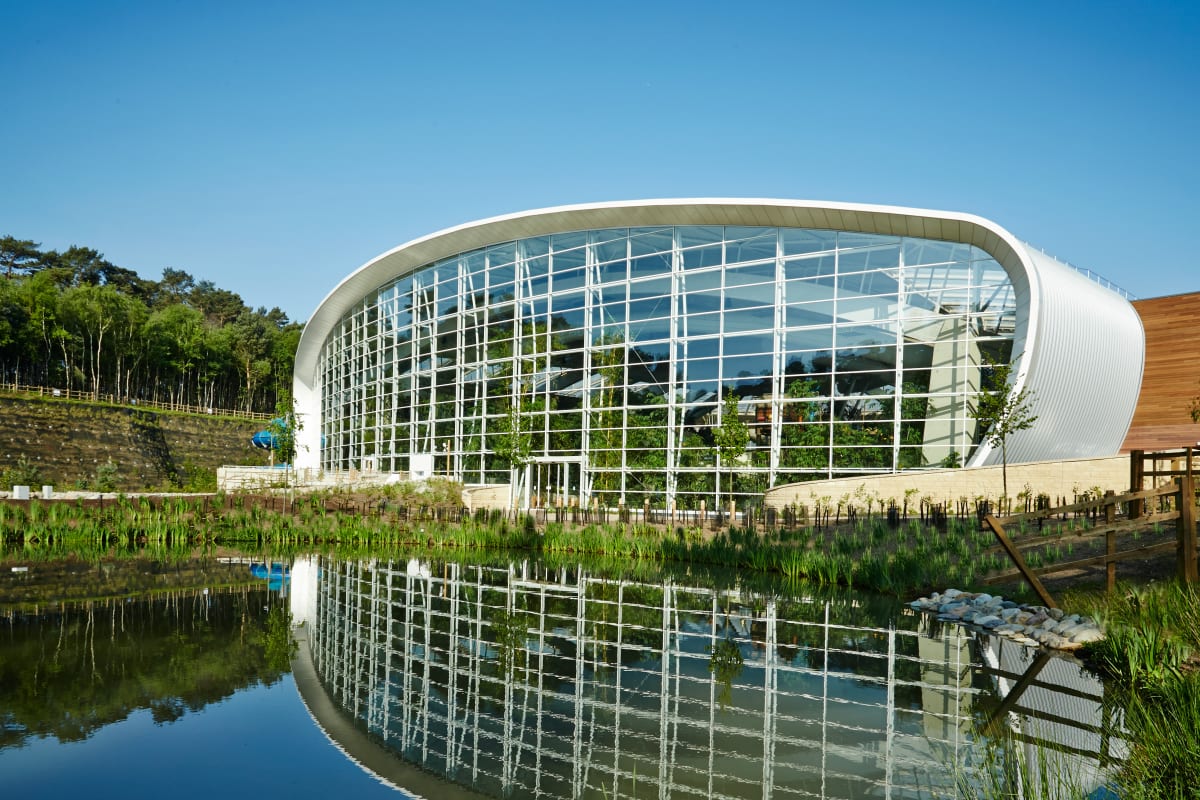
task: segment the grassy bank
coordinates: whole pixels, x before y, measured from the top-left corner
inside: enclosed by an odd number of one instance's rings
[[[895,595],[951,584],[964,586],[1004,565],[989,535],[964,521],[951,518],[942,530],[913,520],[893,528],[880,518],[858,520],[836,528],[761,529],[730,527],[714,532],[695,526],[665,526],[615,522],[580,525],[552,522],[540,527],[530,515],[512,519],[496,512],[480,512],[452,522],[438,520],[438,505],[424,507],[424,515],[384,503],[373,507],[372,513],[343,513],[330,509],[324,498],[304,498],[273,509],[235,497],[217,500],[179,497],[156,502],[143,498],[120,498],[101,508],[67,503],[0,504],[0,531],[10,550],[16,546],[37,557],[88,556],[110,551],[133,551],[144,547],[163,552],[202,544],[261,547],[312,547],[401,548],[427,552],[511,550],[651,562],[697,563],[782,576],[827,585],[847,585]]]

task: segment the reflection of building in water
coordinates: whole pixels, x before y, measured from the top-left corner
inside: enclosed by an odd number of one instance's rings
[[[880,628],[874,614],[858,604],[750,595],[701,588],[616,581],[565,570],[550,573],[527,566],[506,568],[322,560],[305,578],[317,581],[310,639],[313,663],[334,700],[395,752],[425,768],[494,795],[558,797],[724,796],[729,797],[919,797],[953,793],[956,768],[974,763],[977,747],[968,733],[973,696],[981,691],[964,677],[966,635],[953,628],[927,646],[916,631]]]
[[[973,721],[966,715],[971,709],[962,707],[962,692],[971,685],[977,664],[971,660],[971,637],[964,635],[961,626],[949,626],[944,635],[935,634],[931,629],[932,617],[921,615],[919,629],[924,635],[917,640],[921,666],[922,698],[925,731],[931,743],[952,740],[970,730]],[[945,753],[943,758],[951,758],[953,754]]]
[[[1068,796],[1067,788],[1054,785],[1062,782],[1062,776],[1070,776],[1073,785],[1091,788],[1102,784],[1107,769],[1128,756],[1129,744],[1122,738],[1120,724],[1112,704],[1104,702],[1104,685],[1097,676],[1081,669],[1075,660],[1029,649],[1001,637],[985,637],[980,640],[984,673],[994,680],[997,695],[1003,700],[990,719],[996,730],[1006,729],[1022,747],[1021,763],[1026,767],[1025,780],[1050,784],[1039,796]]]

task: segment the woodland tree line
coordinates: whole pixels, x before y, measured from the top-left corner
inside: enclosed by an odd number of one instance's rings
[[[302,328],[277,307],[252,309],[236,294],[177,269],[164,268],[161,281],[142,279],[135,271],[112,264],[93,248],[73,246],[64,251],[42,250],[37,242],[0,236],[0,382],[91,392],[96,399],[110,395],[124,401],[148,400],[214,408],[269,412],[290,388],[295,352]]]

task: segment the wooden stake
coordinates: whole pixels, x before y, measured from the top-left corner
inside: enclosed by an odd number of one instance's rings
[[[1007,553],[1017,569],[1038,595],[1044,605],[1050,608],[1059,608],[1057,604],[1036,575],[1030,570],[1018,549],[1014,546],[1001,525],[994,515],[988,513],[983,522],[990,527],[1002,547]]]

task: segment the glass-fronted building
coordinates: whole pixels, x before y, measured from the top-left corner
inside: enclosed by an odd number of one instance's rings
[[[685,508],[722,493],[755,494],[780,484],[817,478],[984,463],[992,456],[971,414],[977,396],[991,389],[989,363],[1014,363],[1018,383],[1035,390],[1040,431],[1057,442],[1027,435],[1010,443],[1009,460],[1115,453],[1131,416],[1141,372],[1141,327],[1123,296],[1018,241],[1000,227],[976,217],[882,207],[785,201],[695,200],[562,207],[472,223],[411,242],[362,267],[326,298],[305,331],[297,358],[296,397],[305,421],[298,464],[328,470],[409,471],[417,454],[436,471],[472,483],[517,483],[526,502],[674,502]],[[1078,399],[1102,364],[1079,364],[1103,346],[1106,366],[1131,376],[1098,405],[1085,441],[1066,442],[1061,438],[1091,402]],[[745,447],[721,457],[715,433],[744,429]],[[1085,346],[1067,359],[1045,350]]]

